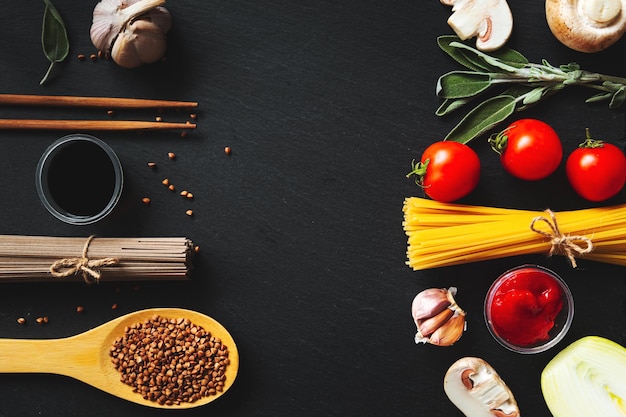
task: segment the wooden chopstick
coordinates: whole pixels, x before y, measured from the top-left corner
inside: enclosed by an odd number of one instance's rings
[[[57,120],[35,119],[0,119],[0,129],[11,130],[73,130],[96,131],[113,131],[136,130],[178,129],[196,129],[195,123],[143,121],[125,120]]]
[[[83,107],[102,108],[131,108],[136,109],[145,108],[159,108],[163,109],[167,108],[190,109],[198,106],[197,102],[176,101],[132,98],[104,97],[59,96],[32,95],[14,94],[0,94],[0,104],[5,105],[22,105],[45,106]]]

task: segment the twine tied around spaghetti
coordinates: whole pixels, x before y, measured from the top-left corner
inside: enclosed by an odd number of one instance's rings
[[[119,262],[117,258],[109,257],[91,260],[87,255],[90,243],[94,239],[95,235],[90,235],[83,248],[82,257],[78,258],[66,258],[55,261],[50,267],[50,271],[53,276],[58,278],[62,278],[81,273],[86,283],[90,284],[99,282],[102,275],[100,268],[117,264]]]
[[[576,235],[565,235],[560,232],[554,212],[548,209],[546,211],[550,217],[540,216],[533,218],[530,226],[531,230],[544,236],[550,238],[551,248],[549,254],[550,257],[556,252],[563,254],[567,257],[573,269],[577,267],[576,256],[580,256],[591,252],[594,248],[592,240],[586,236]],[[540,221],[544,222],[550,227],[550,232],[543,231],[535,227],[535,224]],[[578,243],[582,241],[585,245]]]

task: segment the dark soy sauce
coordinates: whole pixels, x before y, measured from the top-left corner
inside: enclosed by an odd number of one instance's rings
[[[99,146],[95,143],[84,141],[70,143],[62,147],[50,162],[47,178],[48,186],[52,200],[63,210],[70,214],[78,216],[93,216],[104,210],[113,197],[116,181],[116,176],[114,166],[108,154]]]

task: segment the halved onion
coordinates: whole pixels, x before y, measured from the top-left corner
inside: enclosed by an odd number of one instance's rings
[[[574,342],[559,353],[546,365],[541,376],[541,389],[547,405],[554,417],[622,417],[626,416],[626,348],[608,339],[597,336],[588,336]]]

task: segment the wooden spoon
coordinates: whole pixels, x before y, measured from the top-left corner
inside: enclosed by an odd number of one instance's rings
[[[64,375],[82,381],[108,393],[138,404],[159,408],[182,409],[201,406],[213,401],[225,393],[232,385],[237,375],[239,364],[238,352],[233,338],[223,326],[212,318],[194,311],[175,308],[155,308],[134,312],[120,317],[78,335],[59,339],[0,339],[0,373],[46,373]],[[142,395],[133,391],[132,387],[120,381],[121,373],[115,369],[109,354],[111,347],[116,339],[125,334],[125,328],[134,324],[143,322],[155,315],[168,318],[186,318],[221,340],[228,349],[230,362],[225,371],[226,380],[222,391],[210,396],[204,397],[194,402],[183,402],[179,405],[161,405],[156,402],[143,399]]]

